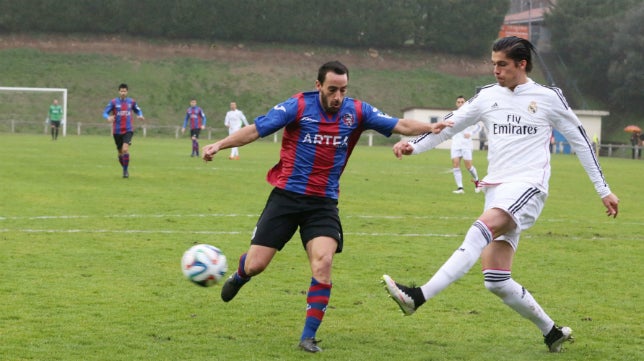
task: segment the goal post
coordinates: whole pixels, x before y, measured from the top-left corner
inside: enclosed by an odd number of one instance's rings
[[[67,88],[49,88],[27,87],[0,87],[0,91],[15,92],[28,92],[51,93],[62,93],[61,105],[63,110],[63,113],[61,121],[62,131],[62,135],[66,137],[67,119],[67,98],[68,92]],[[42,111],[44,112],[48,109],[44,109]]]

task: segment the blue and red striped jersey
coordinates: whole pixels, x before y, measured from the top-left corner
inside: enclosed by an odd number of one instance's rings
[[[185,118],[184,119],[183,128],[187,128],[188,122],[190,125],[190,129],[199,129],[203,126],[205,126],[207,121],[206,116],[202,109],[198,106],[191,107],[187,109]]]
[[[301,194],[337,199],[339,195],[339,179],[362,132],[368,129],[372,129],[388,137],[399,120],[386,114],[369,104],[346,96],[340,109],[336,114],[326,113],[319,101],[319,91],[311,91],[297,94],[272,108],[268,113],[255,119],[255,125],[261,137],[267,136],[284,127],[279,162],[267,173],[267,181],[275,187]]]
[[[112,134],[124,134],[133,131],[132,116],[132,112],[139,116],[143,116],[142,110],[139,107],[134,99],[128,97],[124,99],[118,98],[112,99],[105,108],[103,114],[103,116],[106,120],[110,114],[114,115],[115,119],[112,125]]]

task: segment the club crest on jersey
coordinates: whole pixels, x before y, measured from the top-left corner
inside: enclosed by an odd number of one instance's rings
[[[348,114],[344,114],[342,117],[342,122],[347,126],[351,126],[353,125],[355,121],[353,115],[349,113]]]
[[[537,103],[534,101],[532,101],[528,106],[528,111],[533,114],[537,112]]]

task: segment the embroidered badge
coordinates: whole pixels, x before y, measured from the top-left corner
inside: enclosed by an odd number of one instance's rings
[[[345,125],[350,126],[351,126],[354,124],[354,120],[353,115],[349,113],[342,116],[342,121]]]
[[[528,109],[528,111],[533,114],[537,112],[537,103],[534,101],[533,101],[529,104]]]

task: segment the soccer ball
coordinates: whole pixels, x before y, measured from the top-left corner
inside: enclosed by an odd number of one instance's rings
[[[183,273],[187,279],[196,284],[203,287],[209,287],[218,283],[227,272],[227,261],[226,257],[222,251],[216,247],[206,244],[197,244],[185,251],[182,257],[181,263]]]

